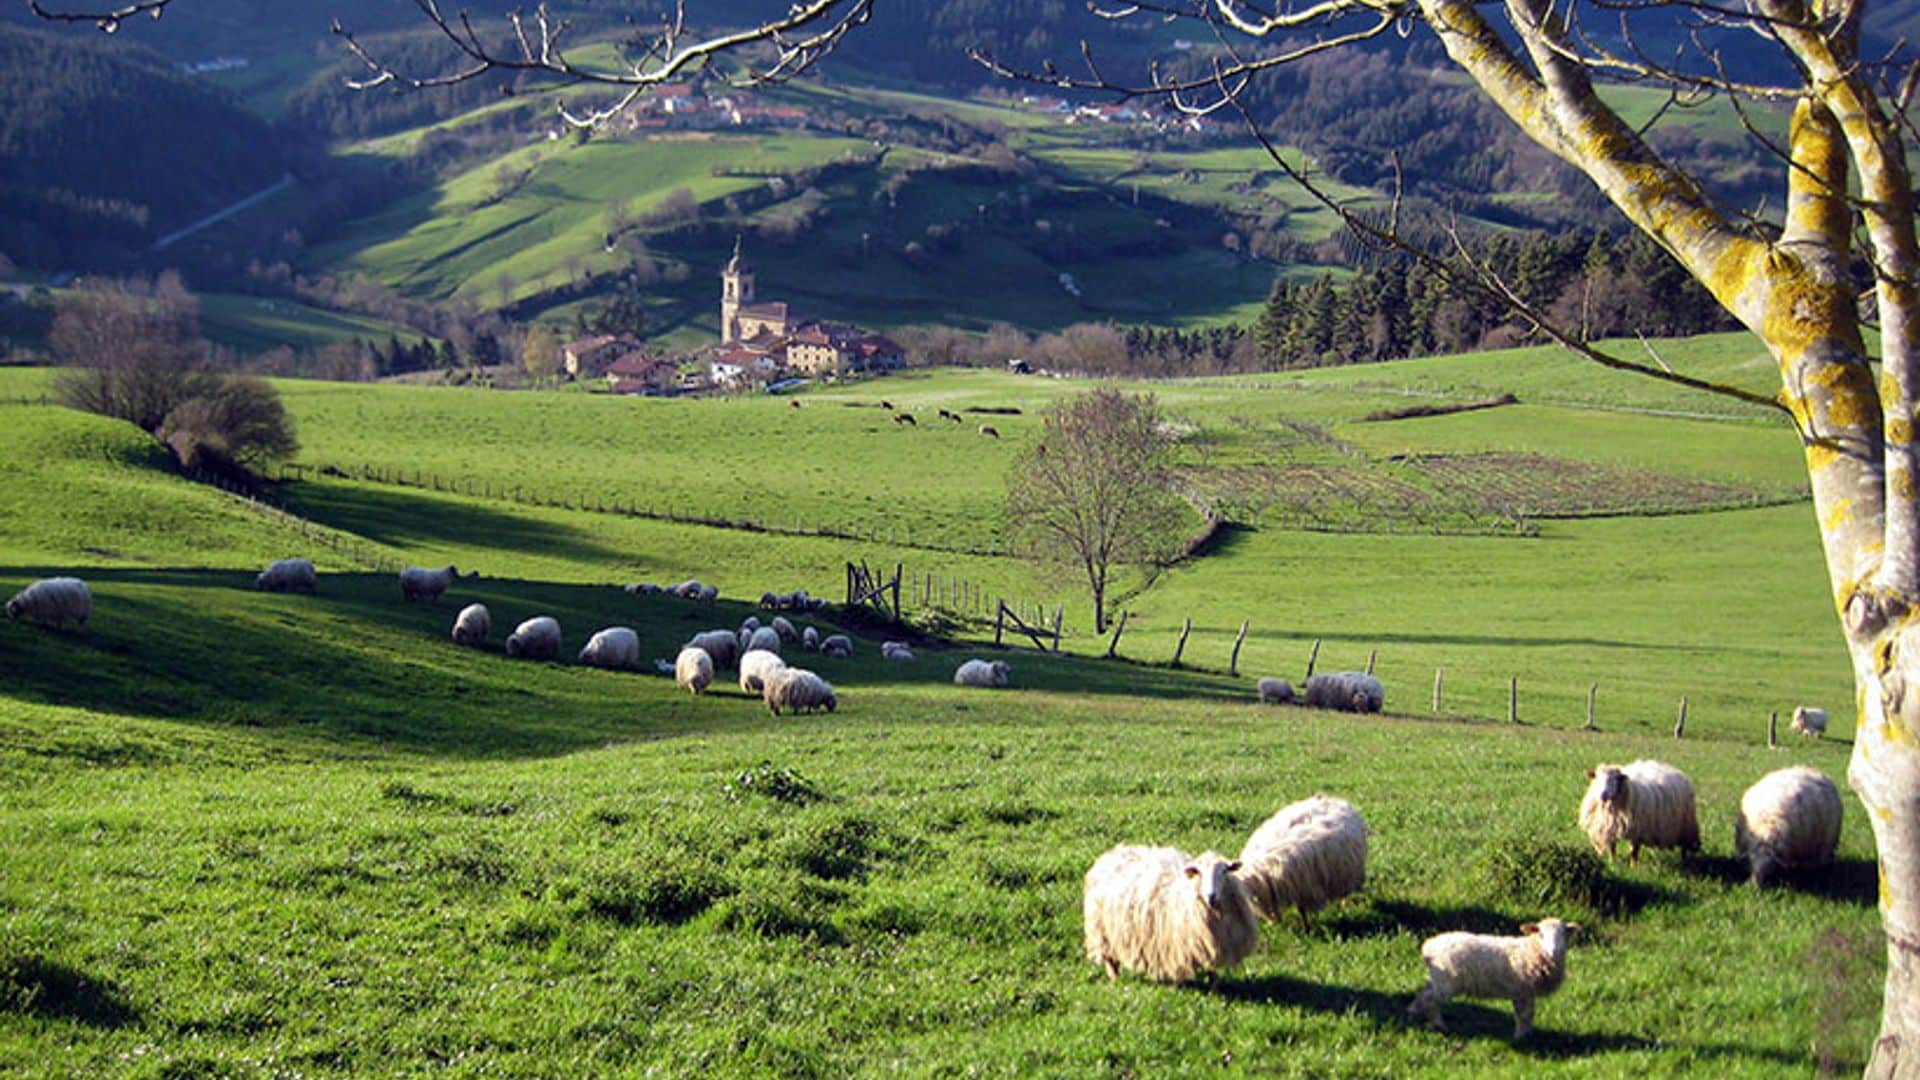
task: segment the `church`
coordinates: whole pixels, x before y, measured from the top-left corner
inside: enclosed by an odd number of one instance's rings
[[[720,342],[711,359],[714,382],[733,387],[770,382],[789,376],[835,376],[853,372],[890,370],[904,365],[904,350],[889,338],[851,326],[808,319],[784,301],[758,301],[755,272],[743,255],[741,238],[736,237],[734,253],[721,272]]]

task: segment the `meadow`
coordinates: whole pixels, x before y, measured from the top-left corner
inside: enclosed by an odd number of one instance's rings
[[[1083,384],[950,370],[806,392],[798,400],[658,401],[441,388],[283,383],[312,478],[279,484],[274,499],[313,526],[179,478],[139,433],[48,405],[0,404],[0,594],[50,572],[77,570],[94,585],[96,617],[84,631],[0,622],[0,825],[11,839],[0,887],[0,1070],[22,1075],[495,1074],[1187,1074],[1229,1066],[1265,1075],[1756,1076],[1859,1069],[1876,1020],[1879,964],[1871,835],[1851,799],[1837,867],[1794,888],[1755,893],[1729,855],[1737,795],[1764,772],[1798,761],[1844,775],[1851,689],[1806,502],[1791,499],[1798,440],[1765,415],[1655,416],[1667,392],[1630,381],[1556,379],[1553,354],[1533,351],[1240,381],[1193,380],[1151,387],[1190,430],[1183,453],[1197,472],[1301,466],[1388,476],[1396,455],[1510,449],[1779,497],[1774,506],[1678,508],[1630,499],[1602,516],[1535,516],[1527,533],[1294,526],[1255,499],[1194,559],[1127,585],[1123,662],[1107,661],[1071,586],[993,552],[1001,476],[1045,407]],[[883,663],[869,635],[851,660],[816,660],[842,697],[834,715],[776,719],[725,681],[698,700],[649,675],[517,662],[446,640],[458,604],[484,600],[497,630],[535,612],[558,616],[572,650],[597,626],[633,625],[648,657],[667,655],[694,630],[737,624],[763,588],[836,594],[847,558],[973,581],[985,592],[1069,606],[1064,654],[1013,653],[1014,690],[955,689],[953,665],[990,650],[988,624],[936,605],[909,614],[948,631],[910,664]],[[1079,876],[1112,843],[1153,842],[1232,852],[1274,808],[1318,790],[1353,799],[1374,831],[1367,892],[1312,922],[1267,927],[1264,950],[1239,970],[1190,988],[1106,980],[1079,955]],[[1423,936],[1446,928],[1500,931],[1549,912],[1583,922],[1564,989],[1541,1004],[1537,1039],[1513,1047],[1506,1003],[1454,1003],[1450,1037],[1405,1022]],[[1698,788],[1706,852],[1592,868],[1573,819],[1589,766],[1647,755],[1682,766]],[[1299,676],[1315,639],[1321,671],[1378,662],[1389,715],[1354,717],[1256,706],[1254,676]],[[501,490],[567,487],[577,504],[641,502],[826,524],[863,539],[718,528],[519,501]],[[1465,396],[1515,386],[1524,404],[1412,421],[1360,419],[1413,393]],[[438,604],[409,604],[367,558],[481,569]],[[312,553],[324,573],[315,597],[256,594],[251,573],[290,553]],[[1834,710],[1830,738],[1764,747],[1765,715],[1806,700]],[[697,576],[722,587],[718,606],[626,595],[613,584]],[[356,479],[364,464],[476,479],[480,494]],[[1708,368],[1740,366],[1747,345],[1732,338],[1662,347]],[[933,414],[969,405],[1006,408],[998,442]],[[43,373],[4,371],[0,399],[29,399]],[[862,403],[883,397],[922,416],[905,431]],[[1224,661],[1241,619],[1254,622],[1235,677]],[[1508,678],[1519,677],[1522,724],[1504,724]],[[1446,670],[1446,706],[1429,710],[1433,668]],[[1669,733],[1679,695],[1691,700],[1685,739]],[[1165,665],[1188,617],[1187,667]],[[1597,681],[1598,732],[1578,731]],[[354,546],[314,546],[308,526]]]

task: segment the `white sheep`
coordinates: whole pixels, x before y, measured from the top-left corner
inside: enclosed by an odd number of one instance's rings
[[[764,676],[762,691],[763,700],[770,712],[777,716],[784,709],[794,712],[809,712],[820,708],[833,713],[837,708],[837,696],[832,686],[824,679],[810,670],[798,668],[785,668]]]
[[[704,588],[703,584],[696,579],[691,579],[665,588],[665,592],[676,597],[684,599],[698,599]]]
[[[1238,865],[1211,851],[1192,858],[1177,849],[1120,845],[1101,855],[1085,875],[1083,899],[1085,955],[1115,979],[1123,966],[1156,981],[1177,983],[1191,980],[1204,971],[1222,971],[1236,966],[1257,948],[1260,938],[1254,913],[1242,883],[1235,875]]]
[[[820,645],[820,651],[823,656],[833,658],[845,658],[853,656],[853,645],[849,636],[842,634],[836,634],[824,638]]]
[[[1368,833],[1360,813],[1347,801],[1320,793],[1280,809],[1253,833],[1240,852],[1241,878],[1256,912],[1266,921],[1278,921],[1287,908],[1297,910],[1304,930],[1308,914],[1365,887]]]
[[[460,575],[455,566],[451,565],[433,570],[410,566],[400,572],[399,581],[404,600],[424,599],[435,602]]]
[[[908,662],[915,660],[915,656],[908,643],[901,641],[887,641],[882,644],[881,651],[882,658],[886,660]]]
[[[664,591],[662,586],[652,583],[643,582],[627,584],[623,587],[623,591],[630,595],[655,595]]]
[[[1780,872],[1823,867],[1833,862],[1842,825],[1843,802],[1835,782],[1819,771],[1805,766],[1779,770],[1766,775],[1744,792],[1735,826],[1735,854],[1748,858],[1755,887],[1766,887]]]
[[[459,613],[453,625],[451,635],[454,642],[461,645],[474,646],[485,642],[490,633],[491,622],[489,609],[483,604],[475,603],[466,606]]]
[[[741,657],[739,668],[739,686],[744,693],[759,695],[763,693],[765,679],[788,666],[777,653],[764,650],[750,650]]]
[[[303,558],[287,558],[274,561],[256,577],[254,584],[256,590],[276,592],[301,591],[311,594],[317,590],[317,572],[313,561]]]
[[[1268,677],[1259,679],[1257,686],[1259,702],[1263,704],[1292,704],[1295,700],[1294,688],[1287,680]]]
[[[741,652],[740,643],[734,632],[718,629],[697,634],[685,644],[690,647],[697,647],[708,653],[710,659],[718,670],[734,667]]]
[[[1823,709],[1803,705],[1795,707],[1789,729],[1800,735],[1818,738],[1823,737],[1828,725],[1828,713]]]
[[[768,624],[778,635],[782,642],[789,645],[798,643],[800,636],[792,623],[784,617],[774,616]]]
[[[1000,660],[989,661],[971,658],[956,669],[953,680],[956,685],[986,688],[1006,688],[1010,681],[1010,664]]]
[[[760,628],[763,625],[758,617],[749,615],[742,623],[740,629],[749,633]]]
[[[611,627],[595,632],[578,656],[579,662],[586,665],[609,669],[631,669],[638,666],[640,658],[640,647],[638,635],[633,629],[626,627]]]
[[[1423,942],[1421,954],[1428,970],[1427,982],[1407,1009],[1413,1019],[1425,1018],[1436,1030],[1447,1031],[1439,1009],[1454,996],[1511,999],[1514,1008],[1516,1041],[1527,1039],[1533,1030],[1534,1000],[1553,994],[1564,980],[1566,952],[1572,934],[1582,929],[1579,924],[1549,918],[1521,926],[1522,938],[1453,932],[1436,935]]]
[[[1382,710],[1384,699],[1384,689],[1379,679],[1364,672],[1350,671],[1318,674],[1309,677],[1304,688],[1305,704],[1311,708],[1363,713],[1376,713]]]
[[[766,651],[778,654],[782,651],[782,637],[772,626],[764,626],[752,631],[743,651],[756,650]]]
[[[702,694],[712,681],[715,665],[710,655],[702,647],[686,646],[678,653],[675,663],[675,675],[677,685],[695,695]]]
[[[710,585],[705,585],[698,590],[695,598],[701,602],[711,604],[717,600],[718,592],[717,587]]]
[[[91,614],[91,595],[89,587],[81,579],[65,576],[37,580],[8,600],[5,610],[9,619],[24,619],[58,627],[69,620],[84,628]]]
[[[1598,853],[1612,859],[1616,845],[1623,840],[1630,845],[1629,862],[1636,862],[1641,847],[1669,847],[1698,852],[1700,844],[1693,787],[1687,777],[1674,767],[1656,761],[1640,760],[1624,766],[1600,765],[1586,774],[1592,779],[1580,806],[1579,823]]]
[[[771,591],[767,591],[762,594],[759,603],[760,607],[765,610],[775,610],[779,605],[779,596]]]
[[[560,626],[555,618],[548,616],[540,616],[524,620],[505,641],[506,656],[528,659],[541,659],[550,660],[559,657],[562,641]]]
[[[809,651],[818,651],[820,647],[821,636],[816,628],[807,625],[802,632],[801,642],[804,650]]]

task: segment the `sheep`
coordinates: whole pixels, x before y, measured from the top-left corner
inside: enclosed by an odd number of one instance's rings
[[[757,650],[780,654],[783,644],[781,636],[773,627],[768,626],[753,630],[742,651]]]
[[[1795,708],[1789,728],[1797,734],[1817,738],[1823,737],[1828,725],[1828,715],[1826,710],[1802,705]]]
[[[704,649],[694,646],[687,646],[680,651],[675,660],[675,676],[677,685],[696,696],[700,695],[712,682],[715,666],[712,658]]]
[[[881,655],[884,660],[910,662],[916,659],[908,643],[900,641],[886,641],[881,648]]]
[[[981,435],[998,439],[1000,435],[996,428],[990,425],[981,425],[978,430]]]
[[[89,587],[81,579],[65,576],[37,580],[8,600],[5,608],[8,619],[24,619],[57,627],[69,621],[83,628],[91,614],[91,595]]]
[[[740,629],[749,633],[760,628],[764,624],[755,616],[748,616],[742,623]]]
[[[768,625],[777,633],[782,643],[790,645],[798,642],[800,637],[798,632],[790,621],[783,617],[775,616]]]
[[[1376,713],[1381,711],[1384,703],[1384,690],[1380,681],[1369,673],[1349,671],[1314,675],[1308,678],[1304,689],[1305,703],[1308,707],[1360,713]]]
[[[722,629],[708,631],[697,634],[686,643],[686,647],[697,647],[707,652],[716,669],[734,668],[742,650],[738,639],[733,632]]]
[[[1083,897],[1084,953],[1114,980],[1123,966],[1158,982],[1187,983],[1203,971],[1222,971],[1236,966],[1257,948],[1261,937],[1247,893],[1235,873],[1240,866],[1211,851],[1192,858],[1177,849],[1120,845],[1099,856],[1085,876]]]
[[[953,681],[956,685],[986,688],[1005,688],[1010,684],[1010,665],[1002,660],[989,661],[978,659],[971,659],[960,665],[956,670]]]
[[[254,584],[255,590],[278,592],[301,591],[312,594],[316,591],[317,574],[313,561],[303,558],[287,558],[274,561],[256,577]]]
[[[825,637],[821,642],[820,651],[823,656],[834,658],[845,658],[853,656],[853,643],[848,635],[840,634]]]
[[[1258,699],[1261,704],[1292,704],[1296,701],[1294,688],[1287,680],[1268,677],[1259,679],[1257,685]]]
[[[776,610],[779,604],[779,597],[771,591],[767,591],[762,594],[759,603],[760,608],[764,610]]]
[[[717,601],[718,592],[717,587],[710,585],[705,585],[699,588],[695,597],[699,602],[711,604]]]
[[[1735,853],[1748,859],[1755,888],[1766,887],[1780,872],[1821,867],[1833,862],[1842,824],[1843,803],[1835,782],[1817,770],[1802,766],[1779,770],[1766,775],[1744,792],[1735,826]]]
[[[893,403],[884,399],[880,401],[880,407],[890,411],[896,409]]]
[[[696,579],[691,579],[665,588],[665,592],[676,597],[684,599],[700,599],[706,587]]]
[[[1256,912],[1266,921],[1278,921],[1286,908],[1296,909],[1304,930],[1308,925],[1308,914],[1359,890],[1365,885],[1368,833],[1362,817],[1350,803],[1328,795],[1318,794],[1280,809],[1252,834],[1240,852],[1241,876]]]
[[[837,696],[832,686],[824,679],[810,670],[798,668],[784,668],[764,676],[762,688],[763,701],[771,713],[778,716],[783,708],[793,712],[810,712],[819,708],[833,713],[837,708]]]
[[[897,412],[892,416],[892,421],[897,425],[917,426],[917,422],[911,413],[903,412]]]
[[[623,587],[623,591],[630,595],[657,595],[666,591],[663,586],[648,582],[627,584]]]
[[[451,565],[433,570],[417,567],[407,567],[400,572],[399,580],[404,600],[411,601],[422,598],[434,603],[455,580],[461,577],[455,566]],[[476,577],[478,573],[470,573],[467,577]]]
[[[475,603],[466,606],[458,614],[452,628],[451,637],[457,645],[476,646],[485,642],[490,633],[491,622],[489,609],[483,604]]]
[[[1566,951],[1572,934],[1581,930],[1580,925],[1550,917],[1521,926],[1522,938],[1452,932],[1433,936],[1422,944],[1421,954],[1428,970],[1427,982],[1407,1009],[1410,1019],[1425,1018],[1437,1031],[1447,1031],[1440,1009],[1451,997],[1506,998],[1513,1002],[1515,1021],[1514,1041],[1525,1040],[1533,1031],[1534,1000],[1551,995],[1564,981]]]
[[[960,415],[956,413],[950,413],[948,418],[952,423],[959,424],[964,422],[964,418]]]
[[[939,408],[938,413],[939,417],[944,420],[950,420],[954,418],[954,414],[946,408]]]
[[[821,638],[817,629],[812,626],[806,626],[802,632],[801,643],[804,650],[809,651],[819,651]]]
[[[506,656],[530,659],[554,659],[558,657],[562,643],[560,626],[556,619],[549,616],[540,616],[524,620],[505,641]]]
[[[791,409],[799,409],[802,407],[802,403],[796,399],[790,399],[788,403]]]
[[[596,632],[578,655],[579,662],[586,665],[610,669],[629,669],[639,666],[639,641],[636,631],[627,627],[609,627]]]
[[[1597,852],[1610,859],[1618,842],[1625,840],[1630,845],[1629,862],[1636,862],[1641,847],[1674,847],[1697,852],[1700,845],[1693,787],[1685,775],[1673,767],[1656,761],[1640,760],[1625,766],[1600,765],[1586,774],[1592,780],[1580,806],[1579,821]]]
[[[764,691],[764,680],[772,674],[787,667],[786,663],[778,654],[764,650],[750,650],[741,657],[739,668],[739,684],[743,693],[759,695]]]

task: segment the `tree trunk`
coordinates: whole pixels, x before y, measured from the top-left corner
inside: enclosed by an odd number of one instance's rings
[[[1861,708],[1847,780],[1869,815],[1879,854],[1879,903],[1887,945],[1888,968],[1884,989],[1882,1025],[1865,1074],[1870,1078],[1899,1078],[1920,1075],[1920,739],[1916,739],[1920,707],[1920,680],[1920,622],[1891,628],[1870,645],[1863,642],[1854,647]]]
[[[1106,626],[1104,615],[1104,582],[1095,581],[1091,587],[1095,619],[1095,634],[1104,633]]]

